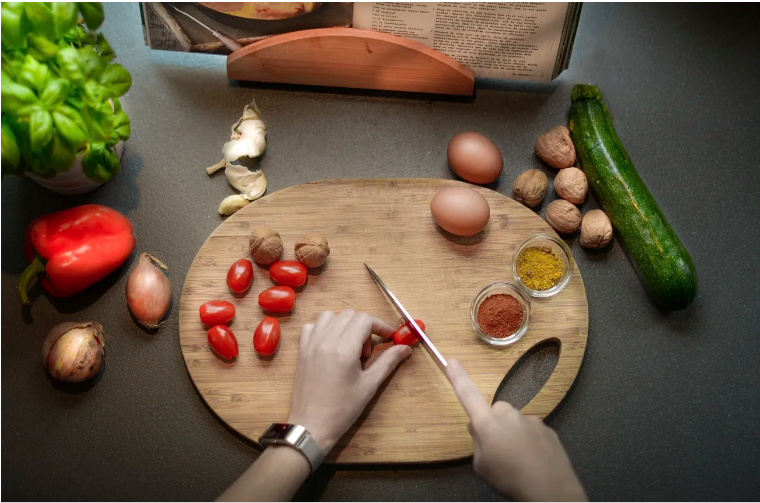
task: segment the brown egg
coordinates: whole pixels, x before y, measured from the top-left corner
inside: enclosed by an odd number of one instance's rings
[[[431,212],[436,222],[445,230],[453,234],[461,236],[471,236],[483,230],[489,221],[490,215],[490,207],[485,197],[475,190],[467,187],[448,187],[440,190],[435,194],[431,202]]]
[[[477,184],[486,184],[497,180],[503,171],[503,157],[497,146],[486,137],[476,132],[464,132],[453,137],[448,145],[447,156],[450,167],[457,175],[469,182]]]

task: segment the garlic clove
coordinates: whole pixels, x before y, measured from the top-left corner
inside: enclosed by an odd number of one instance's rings
[[[219,215],[229,215],[233,214],[251,202],[240,194],[237,194],[226,197],[221,203],[218,209]]]

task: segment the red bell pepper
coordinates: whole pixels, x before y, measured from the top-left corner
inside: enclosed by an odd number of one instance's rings
[[[30,280],[40,273],[42,286],[54,297],[69,297],[92,285],[112,272],[129,257],[135,246],[135,239],[130,221],[116,210],[100,205],[88,204],[45,215],[32,222],[26,232],[25,253],[30,264],[18,280],[18,293],[22,304],[30,305],[27,292]]]

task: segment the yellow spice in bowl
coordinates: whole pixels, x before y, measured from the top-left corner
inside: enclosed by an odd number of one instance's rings
[[[562,276],[563,268],[562,262],[558,256],[552,252],[551,247],[531,247],[524,250],[518,258],[518,265],[517,269],[519,277],[528,288],[535,290],[546,290],[556,285]]]

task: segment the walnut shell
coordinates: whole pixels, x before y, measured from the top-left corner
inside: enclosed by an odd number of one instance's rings
[[[554,188],[558,195],[569,202],[576,204],[580,204],[584,202],[588,191],[588,183],[585,174],[579,168],[570,167],[559,172],[555,178],[554,183]]]
[[[307,234],[295,244],[294,252],[297,260],[307,267],[311,268],[320,267],[325,263],[326,259],[330,252],[330,248],[326,239],[323,235],[314,233]]]
[[[581,225],[580,244],[587,248],[601,248],[607,245],[611,241],[613,233],[612,225],[608,216],[601,210],[589,210],[583,218]]]
[[[555,168],[562,169],[570,167],[575,163],[576,157],[576,152],[567,128],[563,126],[557,126],[538,137],[534,145],[536,155],[549,165]]]
[[[279,233],[271,229],[264,227],[256,227],[252,232],[249,241],[251,255],[256,263],[264,265],[269,265],[279,260],[283,251],[283,244]]]
[[[531,169],[520,174],[513,184],[513,192],[515,200],[529,207],[534,207],[541,203],[545,195],[548,181],[546,175],[541,171],[537,169]]]
[[[547,208],[545,218],[547,222],[558,234],[571,234],[577,231],[581,223],[583,218],[578,208],[571,203],[561,199],[559,199],[551,202]]]

